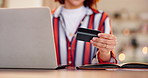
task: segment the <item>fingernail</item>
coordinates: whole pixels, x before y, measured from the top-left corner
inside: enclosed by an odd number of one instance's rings
[[[101,34],[98,34],[98,36],[101,36]]]
[[[91,41],[90,39],[90,43],[93,43],[92,39]]]
[[[96,38],[94,36],[92,40],[95,40]]]

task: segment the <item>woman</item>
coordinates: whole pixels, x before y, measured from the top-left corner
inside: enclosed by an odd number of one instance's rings
[[[63,6],[61,6],[55,10],[53,12],[53,23],[55,42],[56,46],[57,60],[59,65],[65,65],[67,64],[71,66],[78,66],[87,64],[98,63],[116,63],[116,61],[115,57],[113,53],[113,50],[116,44],[116,37],[110,33],[112,33],[110,26],[109,18],[105,12],[94,9],[93,6],[100,0],[54,0],[57,1],[61,4],[63,4]],[[89,42],[85,42],[76,40],[75,35],[79,27],[83,28],[87,28],[97,30],[99,30],[103,33],[98,34],[99,37],[95,37]]]

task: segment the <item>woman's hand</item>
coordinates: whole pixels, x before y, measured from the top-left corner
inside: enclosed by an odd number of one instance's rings
[[[100,58],[101,56],[103,61],[103,58],[105,62],[106,61],[110,59],[110,51],[112,51],[115,47],[117,42],[116,41],[116,37],[114,35],[102,33],[100,33],[99,32],[98,37],[95,37],[89,42],[93,43],[91,44],[97,48],[99,48],[100,54]]]

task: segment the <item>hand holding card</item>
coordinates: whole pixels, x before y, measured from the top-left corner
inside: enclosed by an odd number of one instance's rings
[[[101,33],[101,31],[94,30],[90,29],[82,28],[78,28],[77,35],[76,39],[79,40],[87,42],[91,42],[89,41],[94,37],[98,37],[98,33]]]

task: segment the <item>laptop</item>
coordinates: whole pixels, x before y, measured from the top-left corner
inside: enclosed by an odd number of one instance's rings
[[[60,66],[60,67],[57,65],[56,54],[55,50],[52,24],[51,17],[50,9],[46,7],[43,7],[39,8],[26,8],[0,9],[0,68],[8,69],[10,68],[19,69],[21,68],[26,69],[55,69],[63,67],[66,67],[64,66]]]

